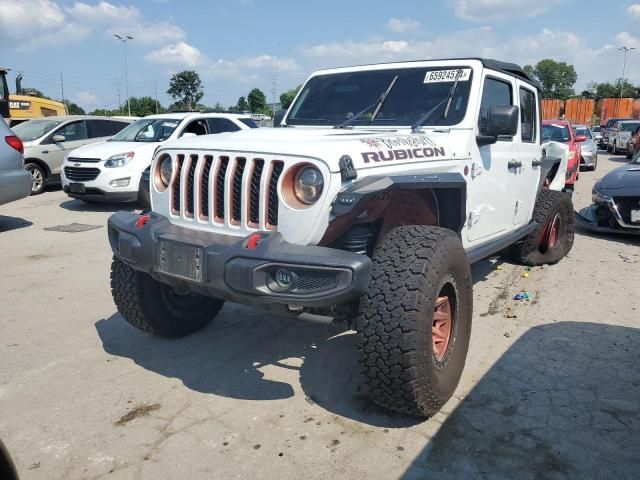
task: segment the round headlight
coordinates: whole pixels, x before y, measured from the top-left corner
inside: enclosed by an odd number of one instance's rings
[[[173,159],[169,156],[167,156],[161,161],[159,170],[160,176],[161,181],[166,188],[171,180],[173,172]]]
[[[293,185],[294,194],[299,201],[307,205],[310,205],[316,202],[320,197],[323,190],[324,183],[322,174],[316,167],[308,166],[300,169],[295,175]]]

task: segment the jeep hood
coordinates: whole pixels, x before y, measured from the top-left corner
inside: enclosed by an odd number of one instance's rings
[[[159,143],[155,142],[120,142],[104,141],[80,147],[72,151],[69,155],[69,157],[89,158],[98,158],[105,160],[112,156],[132,151],[141,153],[148,150],[152,153]]]
[[[276,156],[281,155],[317,158],[323,160],[333,172],[339,171],[339,161],[342,156],[349,155],[356,169],[372,167],[395,161],[406,163],[429,160],[448,160],[452,158],[451,140],[448,133],[434,132],[413,134],[407,129],[400,130],[311,128],[261,128],[213,135],[183,138],[163,144],[162,150],[205,150],[239,152],[258,156],[262,154]]]
[[[640,196],[640,164],[629,164],[617,168],[610,172],[598,182],[596,184],[597,189],[604,194],[612,196]]]

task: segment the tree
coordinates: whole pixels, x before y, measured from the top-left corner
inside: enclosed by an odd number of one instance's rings
[[[618,78],[614,83],[607,82],[599,83],[595,83],[594,86],[596,93],[595,95],[596,99],[607,98],[616,98],[620,97],[621,91],[622,88],[622,97],[636,97],[639,87],[634,85],[625,79],[623,84],[622,78]]]
[[[145,96],[141,97],[130,97],[129,102],[132,116],[139,116],[141,117],[157,113],[156,112],[156,101],[153,97],[149,96]],[[165,109],[158,103],[158,113],[164,113]]]
[[[249,105],[249,109],[251,113],[264,113],[268,112],[265,94],[257,88],[255,88],[249,92],[247,99]]]
[[[236,109],[239,113],[246,112],[250,110],[250,107],[246,100],[244,96],[241,96],[238,100],[238,101],[236,105]]]
[[[179,110],[187,111],[196,109],[197,105],[204,95],[202,83],[198,74],[192,70],[187,70],[174,74],[170,80],[167,92],[174,100],[174,106]]]
[[[226,111],[225,107],[221,104],[219,102],[215,102],[217,103],[208,111],[212,111],[216,113],[222,113]]]
[[[22,87],[21,90],[21,94],[24,95],[29,95],[37,97],[47,99],[51,99],[39,90],[35,88],[29,87]]]
[[[282,107],[280,108],[285,109],[289,108],[295,97],[303,85],[298,85],[298,86],[285,92],[280,95],[280,100]]]
[[[529,73],[541,83],[543,98],[550,98],[565,99],[575,94],[573,87],[577,80],[577,75],[573,66],[564,62],[557,62],[551,59],[543,59],[537,63],[534,67],[527,65],[523,68],[525,72]]]
[[[65,99],[65,101],[64,102],[67,108],[67,111],[69,115],[84,115],[85,113],[84,109],[79,106],[75,103],[70,101],[70,100]]]

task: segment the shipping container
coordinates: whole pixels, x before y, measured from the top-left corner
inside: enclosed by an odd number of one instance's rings
[[[635,119],[640,119],[640,99],[635,99],[633,103],[632,116]]]
[[[600,124],[604,125],[609,118],[631,118],[633,112],[634,98],[607,98],[599,100],[597,110]]]
[[[565,103],[565,107],[564,118],[574,124],[579,124],[577,125],[585,124],[591,126],[593,119],[595,103],[594,99],[578,98],[570,98]]]
[[[543,120],[551,120],[560,118],[561,111],[563,107],[563,101],[558,99],[542,99],[542,116]]]

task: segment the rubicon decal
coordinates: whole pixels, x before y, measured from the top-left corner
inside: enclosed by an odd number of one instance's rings
[[[435,143],[428,136],[398,136],[394,137],[372,137],[361,139],[359,140],[371,148],[380,150],[385,149],[391,149],[399,147],[434,147]]]
[[[445,157],[446,155],[444,147],[423,147],[425,148],[399,149],[382,151],[376,151],[362,152],[361,154],[365,163],[376,162],[381,162],[397,160],[422,159],[436,157]]]

